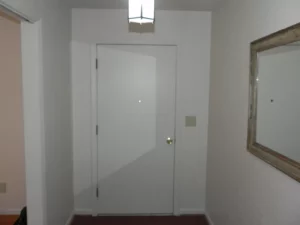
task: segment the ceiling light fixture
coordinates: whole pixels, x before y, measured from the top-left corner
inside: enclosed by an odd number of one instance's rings
[[[154,23],[155,5],[155,0],[129,0],[129,23],[137,23],[141,24],[148,23]]]

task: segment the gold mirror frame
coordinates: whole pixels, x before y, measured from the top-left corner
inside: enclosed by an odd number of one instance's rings
[[[257,110],[257,101],[258,89],[257,84],[258,74],[257,65],[258,57],[258,53],[274,48],[300,41],[300,23],[295,25],[270,35],[263,38],[257,40],[251,43],[250,82],[249,107],[248,130],[248,137],[247,148],[249,152],[278,169],[299,182],[300,182],[300,163],[297,162],[273,150],[261,145],[256,142]],[[300,145],[299,150],[300,152]]]

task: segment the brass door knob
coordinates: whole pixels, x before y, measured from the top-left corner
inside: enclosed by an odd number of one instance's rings
[[[172,138],[168,137],[166,141],[168,145],[172,145],[174,141]]]

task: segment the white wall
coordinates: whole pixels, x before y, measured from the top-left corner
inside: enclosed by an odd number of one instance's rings
[[[45,2],[45,9],[42,19],[42,44],[43,74],[44,124],[45,163],[46,207],[46,217],[47,225],[64,225],[73,210],[73,180],[72,175],[73,171],[72,154],[72,143],[71,82],[70,55],[71,25],[71,10],[61,1],[49,0]]]
[[[263,225],[298,225],[300,221],[299,209],[300,205],[300,184],[246,151],[248,106],[249,60],[249,43],[254,40],[299,22],[300,18],[299,10],[300,4],[299,0],[263,0],[227,0],[221,8],[213,13],[211,82],[210,99],[210,108],[208,154],[207,210],[215,225],[252,225],[256,224]]]
[[[177,208],[183,213],[204,212],[205,202],[207,138],[208,112],[209,76],[210,52],[210,33],[211,13],[207,12],[161,11],[156,11],[156,21],[155,34],[144,34],[128,33],[127,10],[106,10],[74,9],[72,15],[72,38],[74,51],[81,51],[81,55],[73,55],[73,61],[80,62],[73,65],[73,117],[74,175],[75,209],[80,212],[90,213],[92,200],[91,183],[91,109],[91,96],[90,92],[91,86],[90,74],[91,70],[91,46],[96,43],[111,44],[173,44],[178,46],[178,63],[177,67],[178,79],[177,83],[176,160],[176,177],[178,181],[178,199]],[[184,128],[185,116],[197,116],[197,128]]]
[[[300,143],[299,137],[300,129],[300,122],[299,118],[300,112],[300,106],[297,102],[300,95],[300,88],[299,90],[300,78],[299,74],[300,68],[300,46],[284,46],[260,53],[258,59],[258,75],[259,79],[258,84],[257,124],[256,141],[261,144],[278,152],[296,161],[300,161],[300,153],[299,149]]]

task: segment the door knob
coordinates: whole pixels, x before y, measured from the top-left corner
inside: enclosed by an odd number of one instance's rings
[[[172,138],[168,137],[166,141],[168,145],[172,145],[174,141]]]

